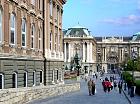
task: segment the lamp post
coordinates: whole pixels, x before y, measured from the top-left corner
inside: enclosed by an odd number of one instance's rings
[[[135,66],[134,68],[135,64],[135,63],[137,56],[137,52],[133,51],[135,50],[133,48],[132,55],[133,66],[132,71],[132,81],[131,90],[130,97],[134,97],[134,70]]]
[[[126,92],[126,74],[125,77],[125,82],[124,89]],[[127,64],[125,64],[125,68],[124,69],[126,73]]]

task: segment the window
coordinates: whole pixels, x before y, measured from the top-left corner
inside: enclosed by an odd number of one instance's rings
[[[11,24],[10,29],[10,42],[11,44],[15,44],[15,29],[16,31],[15,26],[15,16],[12,12],[10,20]]]
[[[36,84],[36,74],[34,70],[33,75],[33,86],[37,85]]]
[[[40,83],[43,83],[43,71],[41,69],[40,74]]]
[[[50,51],[52,48],[52,30],[50,33]]]
[[[12,75],[12,88],[17,88],[17,73],[15,71]]]
[[[34,5],[35,5],[35,0],[31,0],[31,4]]]
[[[43,11],[42,10],[42,0],[39,0],[38,5],[39,10]]]
[[[39,36],[38,41],[39,45],[38,43],[39,46],[38,47],[41,51],[42,47],[42,31],[43,30],[39,29],[39,34],[38,38]]]
[[[50,16],[52,16],[53,12],[52,14],[53,8],[53,2],[54,1],[50,0]]]
[[[25,47],[26,45],[26,22],[25,18],[23,19],[22,20],[22,34],[21,32],[22,36],[22,46]]]
[[[35,28],[34,24],[32,24],[31,29],[31,48],[34,48],[34,38],[35,32]]]
[[[28,76],[27,72],[28,71],[24,72],[24,87],[27,87],[27,74]]]
[[[0,89],[3,89],[4,87],[4,78],[3,74],[0,74]]]
[[[2,42],[2,11],[0,7],[0,42]]]
[[[59,71],[57,69],[57,81],[59,78]]]

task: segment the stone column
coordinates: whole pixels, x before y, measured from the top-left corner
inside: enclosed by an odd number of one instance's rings
[[[104,56],[105,60],[104,58],[105,62],[106,62],[106,47],[104,48],[105,50],[105,55],[104,53],[105,57]]]
[[[69,45],[69,51],[68,49],[69,53],[68,51],[69,55],[68,62],[72,61],[71,60],[71,44],[69,42],[68,47]]]
[[[90,44],[90,55],[89,53],[90,57],[90,61],[91,63],[93,59],[92,58],[92,53],[93,55],[92,48],[92,41]]]
[[[83,60],[81,61],[85,62],[85,43],[83,41]]]
[[[104,63],[104,47],[102,47],[103,52],[103,56],[102,60]]]
[[[66,49],[66,43],[64,43],[64,50],[65,60],[64,58],[65,62],[67,61],[67,57],[65,56],[67,56],[66,52],[67,54]]]
[[[124,48],[122,48],[122,62],[124,59],[123,60],[124,57]]]
[[[87,62],[91,61],[90,60],[90,56],[89,58],[90,54],[90,52],[89,54],[90,50],[89,43],[87,43]]]

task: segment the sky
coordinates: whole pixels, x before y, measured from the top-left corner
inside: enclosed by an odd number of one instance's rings
[[[67,1],[63,8],[64,12],[63,13],[63,29],[67,29],[78,25],[88,28],[92,35],[95,36],[131,36],[138,32],[140,32],[140,0],[67,0]]]

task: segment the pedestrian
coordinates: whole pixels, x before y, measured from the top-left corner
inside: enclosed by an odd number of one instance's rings
[[[92,95],[95,95],[95,83],[93,79],[92,82]]]
[[[122,82],[120,80],[118,84],[119,92],[121,95],[122,87]]]
[[[111,90],[112,90],[114,85],[113,81],[110,81],[111,85]]]
[[[89,95],[90,97],[92,94],[92,92],[93,82],[91,78],[90,79],[87,84],[88,85]]]
[[[107,82],[107,86],[108,92],[109,94],[111,87],[111,82],[109,81],[105,81]]]
[[[114,88],[116,91],[117,84],[116,80],[115,82],[114,80]]]
[[[96,72],[95,74],[96,80],[98,77],[97,73]]]
[[[104,80],[103,79],[102,84],[104,92],[106,92],[107,88],[107,87]]]

